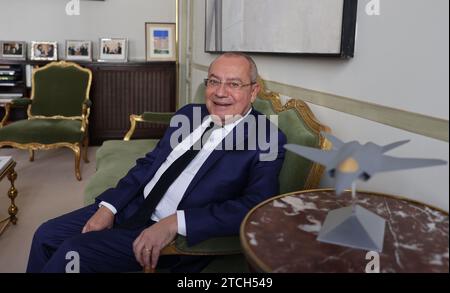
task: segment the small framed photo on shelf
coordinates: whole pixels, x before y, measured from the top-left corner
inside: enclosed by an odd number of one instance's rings
[[[145,23],[146,45],[146,61],[176,61],[176,40],[175,36],[176,32],[176,25],[173,23],[154,23],[149,22]]]
[[[30,53],[31,60],[58,60],[57,55],[58,48],[57,47],[57,42],[50,42],[46,41],[44,42],[32,41],[31,44],[31,55]]]
[[[128,40],[125,38],[100,38],[99,55],[99,61],[120,62],[127,62],[128,58]]]
[[[76,40],[66,40],[66,45],[65,49],[66,53],[66,60],[81,61],[92,61],[92,42],[90,41]]]
[[[27,52],[27,51],[26,47],[27,43],[23,41],[0,41],[0,59],[22,60],[26,60]]]

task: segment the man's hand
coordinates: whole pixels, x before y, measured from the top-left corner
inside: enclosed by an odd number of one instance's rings
[[[144,230],[140,234],[133,243],[133,250],[137,261],[144,267],[150,267],[155,269],[162,249],[168,245],[174,239],[177,234],[178,228],[176,213],[170,216],[163,219]]]
[[[109,228],[107,229],[112,228],[114,221],[114,215],[108,208],[101,206],[96,212],[87,222],[83,228],[81,233],[85,233],[93,231],[99,231]]]

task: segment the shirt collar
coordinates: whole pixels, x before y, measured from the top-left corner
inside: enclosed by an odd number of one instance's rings
[[[232,123],[227,124],[222,127],[228,132],[230,131],[244,119],[249,115],[252,110],[252,107],[250,107],[250,108],[244,116],[237,120]]]
[[[225,129],[228,133],[230,131],[238,124],[250,114],[252,110],[252,106],[246,113],[245,115],[232,123],[226,124],[221,128]],[[209,117],[202,123],[202,128],[206,128],[212,121],[212,120],[211,116],[207,116]]]

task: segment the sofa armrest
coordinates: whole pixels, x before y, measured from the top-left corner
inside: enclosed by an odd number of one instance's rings
[[[239,236],[218,237],[209,239],[197,244],[192,246],[188,246],[186,238],[182,236],[178,235],[174,241],[168,246],[162,250],[161,254],[163,255],[167,254],[188,255],[226,255],[241,254],[242,252]]]
[[[219,237],[209,239],[197,244],[192,246],[188,246],[187,242],[186,237],[178,235],[172,243],[171,243],[162,250],[160,255],[194,255],[217,256],[235,255],[242,254],[242,251],[239,236],[235,236]],[[144,270],[145,273],[153,273],[156,271],[149,267],[145,267]]]
[[[24,98],[20,98],[12,100],[11,103],[12,106],[26,106],[31,104],[32,102],[33,101],[29,98],[22,97]]]
[[[172,112],[144,112],[144,113],[140,115],[136,115],[134,114],[130,115],[130,128],[126,134],[124,138],[125,141],[129,141],[135,130],[137,121],[138,122],[143,122],[156,123],[169,124],[170,120],[174,113]]]

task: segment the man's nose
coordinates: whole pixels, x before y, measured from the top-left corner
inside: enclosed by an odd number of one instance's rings
[[[227,91],[227,87],[226,83],[220,83],[216,89],[216,95],[221,96],[222,96],[226,95]]]

